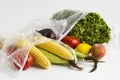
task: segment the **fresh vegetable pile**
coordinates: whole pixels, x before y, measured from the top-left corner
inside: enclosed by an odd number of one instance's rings
[[[106,52],[106,47],[102,44],[104,43],[108,43],[111,38],[110,34],[111,32],[110,28],[109,27],[102,17],[97,13],[93,12],[90,12],[84,16],[81,15],[84,13],[77,13],[77,15],[75,15],[81,17],[79,18],[74,16],[71,15],[73,15],[77,12],[75,11],[65,10],[65,13],[63,9],[62,13],[58,13],[53,16],[52,20],[55,21],[53,20],[61,21],[62,19],[67,20],[68,23],[69,24],[64,26],[59,23],[56,27],[56,25],[57,23],[54,24],[59,33],[56,31],[51,27],[46,27],[43,29],[42,30],[40,25],[39,27],[38,25],[39,29],[34,29],[33,32],[29,33],[29,35],[25,35],[25,36],[22,35],[18,37],[14,37],[10,40],[12,40],[11,44],[9,39],[0,39],[0,46],[2,54],[0,55],[6,54],[3,56],[9,60],[7,61],[10,61],[12,69],[19,70],[25,70],[34,65],[33,63],[37,63],[37,65],[41,68],[46,69],[50,68],[51,65],[66,65],[71,66],[80,70],[85,69],[82,67],[77,65],[80,64],[79,61],[85,61],[89,63],[90,62],[94,63],[94,67],[89,71],[91,72],[95,71],[97,69],[97,65],[98,63],[102,63],[104,62],[100,60],[105,56]],[[74,20],[72,20],[73,18],[71,17],[74,17]],[[76,20],[77,22],[74,21]],[[58,30],[63,30],[61,31]]]

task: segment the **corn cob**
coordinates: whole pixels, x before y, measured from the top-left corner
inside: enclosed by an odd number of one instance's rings
[[[69,64],[69,61],[59,57],[59,56],[52,54],[52,53],[38,47],[36,48],[41,51],[50,61],[52,64]]]
[[[64,59],[69,60],[73,60],[74,58],[71,52],[64,47],[57,43],[52,40],[49,41],[44,43],[41,43],[37,45],[36,46],[46,50]]]
[[[60,64],[65,65],[69,65],[80,70],[82,70],[82,68],[78,66],[75,62],[75,60],[66,60],[62,58],[59,57],[59,56],[52,54],[52,53],[45,50],[37,47],[39,51],[40,50],[47,58],[48,56],[48,58],[51,62],[53,64],[57,64],[62,65]]]
[[[34,46],[30,49],[30,54],[32,54],[37,64],[43,68],[49,68],[51,64],[51,63],[47,57],[40,51]]]

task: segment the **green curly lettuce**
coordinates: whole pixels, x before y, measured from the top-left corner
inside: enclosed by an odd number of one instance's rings
[[[89,43],[87,44],[93,45],[95,43],[108,43],[111,38],[110,35],[111,30],[110,29],[106,23],[102,17],[101,19],[101,17],[98,13],[92,12],[89,13],[82,19],[77,22],[77,23],[69,33],[68,35],[73,36],[74,36],[78,37],[81,41],[82,42]]]

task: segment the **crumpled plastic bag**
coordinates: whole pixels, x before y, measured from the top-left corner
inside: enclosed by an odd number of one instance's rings
[[[66,9],[61,11],[60,11],[56,13],[51,16],[51,20],[58,21],[62,20],[66,20],[67,23],[65,27],[64,25],[64,27],[60,34],[59,33],[60,36],[58,40],[59,41],[63,39],[61,38],[64,38],[70,31],[75,25],[78,21],[84,17],[84,15],[87,15],[85,13],[83,14],[84,13],[78,10],[74,10]],[[58,27],[58,26],[57,25],[57,27]]]
[[[28,27],[23,28],[25,29],[20,30],[20,32],[27,35],[31,35],[32,32],[32,34],[37,32],[40,34],[38,35],[42,35],[45,36],[37,31],[40,31],[45,29],[49,29],[53,31],[55,35],[55,38],[56,40],[59,39],[59,38],[67,23],[66,20],[57,20],[59,21],[55,20],[50,20],[42,21],[38,19],[31,22],[31,23],[26,26]],[[45,32],[44,30],[44,34],[49,34],[47,33],[48,31]],[[49,35],[51,35],[50,33]],[[57,26],[57,27],[56,28],[56,26]]]
[[[7,38],[6,37],[3,43],[3,45],[0,51],[0,64],[1,64],[0,68],[1,68],[3,72],[7,73],[11,76],[17,76],[19,73],[20,72],[22,71],[27,59],[28,53],[31,46],[32,45],[27,45],[24,47],[18,47],[18,43],[19,45],[20,43],[16,41],[21,38],[26,38],[25,36],[20,34],[21,33],[17,33],[13,35],[12,35]]]
[[[58,41],[61,41],[62,38],[67,35],[74,26],[85,14],[83,16],[83,13],[81,11],[77,10],[76,11],[72,10],[65,10],[61,11],[55,14],[53,14],[51,19],[44,21],[37,19],[39,20],[35,20],[30,23],[27,27],[21,30],[19,30],[23,33],[28,34],[32,32],[34,33],[35,31],[39,31],[45,29],[49,29],[53,30],[54,34],[55,32],[56,38],[54,38]]]

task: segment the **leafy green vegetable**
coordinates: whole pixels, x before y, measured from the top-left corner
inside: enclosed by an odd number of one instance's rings
[[[98,13],[92,12],[89,13],[82,19],[77,22],[77,23],[69,33],[68,35],[73,36],[79,37],[78,38],[82,41],[80,42],[85,42],[91,45],[93,45],[95,43],[108,43],[111,38],[110,35],[111,30],[110,29],[106,23],[102,17],[101,19],[101,17]]]

